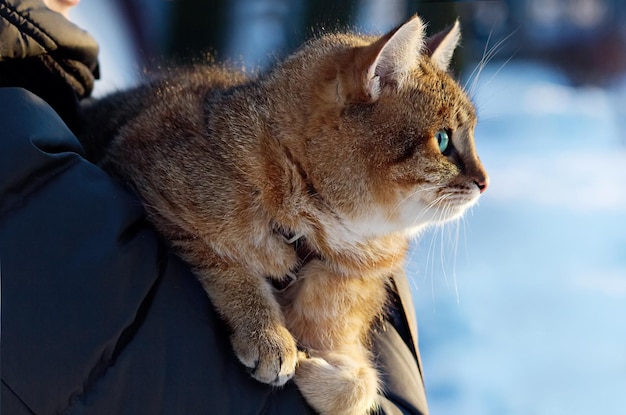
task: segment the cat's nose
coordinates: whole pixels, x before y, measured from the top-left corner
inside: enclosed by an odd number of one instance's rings
[[[481,194],[487,189],[489,183],[489,179],[488,176],[482,176],[474,179],[474,182],[477,186],[478,187]]]

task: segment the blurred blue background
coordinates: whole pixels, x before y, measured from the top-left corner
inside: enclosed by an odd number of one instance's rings
[[[383,33],[417,11],[428,23],[431,34],[460,17],[463,28],[463,44],[455,58],[456,72],[478,107],[477,147],[492,183],[478,204],[463,220],[429,231],[413,247],[408,268],[415,299],[427,393],[432,415],[465,414],[546,414],[626,414],[626,2],[618,0],[533,0],[438,2],[364,0],[347,2],[298,0],[180,1],[131,0],[105,2],[84,0],[71,16],[75,22],[92,33],[101,44],[101,79],[96,86],[96,95],[131,86],[164,63],[207,60],[209,55],[252,70],[266,68],[310,36],[323,31],[347,27],[371,33]]]

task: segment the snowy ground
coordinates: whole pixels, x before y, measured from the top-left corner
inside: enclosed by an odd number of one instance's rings
[[[590,88],[573,89],[556,74],[531,64],[509,63],[497,73],[498,65],[486,69],[474,94],[481,115],[475,138],[481,158],[491,177],[491,186],[463,221],[426,234],[416,247],[409,265],[419,322],[421,348],[431,415],[495,415],[624,414],[626,403],[626,139],[624,114],[617,111],[624,106],[625,89],[609,91]]]

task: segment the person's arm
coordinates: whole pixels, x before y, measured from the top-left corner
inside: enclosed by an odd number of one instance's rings
[[[0,87],[22,87],[32,92],[46,101],[62,117],[66,124],[74,128],[77,107],[79,100],[90,95],[94,85],[94,80],[98,75],[98,45],[93,37],[58,13],[47,7],[42,0],[0,0]],[[54,0],[49,3],[63,3]]]

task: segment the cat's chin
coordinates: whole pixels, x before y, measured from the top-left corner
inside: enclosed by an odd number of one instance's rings
[[[403,234],[409,237],[417,237],[422,230],[433,224],[441,224],[461,218],[469,208],[475,204],[480,196],[480,192],[476,191],[448,199],[445,205],[438,206],[431,203],[418,202],[413,205],[406,203],[388,213],[383,209],[373,209],[368,214],[361,217],[349,219],[344,218],[344,223],[355,241],[394,234]]]
[[[477,202],[479,197],[480,193],[477,192],[476,196],[466,198],[467,200],[460,199],[454,203],[448,203],[445,207],[437,209],[437,210],[433,215],[431,222],[433,224],[444,224],[444,223],[460,219],[467,211],[471,207]]]

